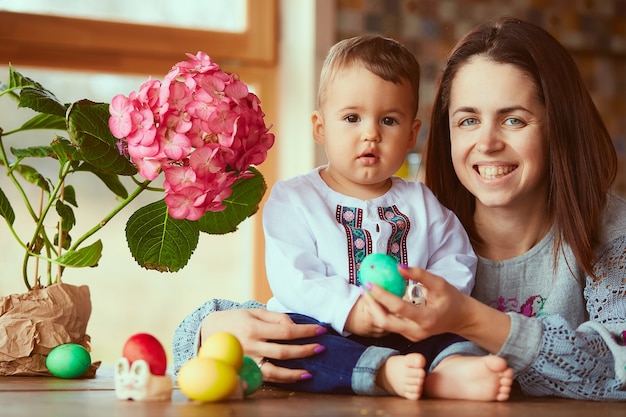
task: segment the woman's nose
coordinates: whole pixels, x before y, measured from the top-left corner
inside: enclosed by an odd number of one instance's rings
[[[501,137],[501,132],[497,128],[484,123],[483,123],[477,139],[476,146],[475,146],[478,151],[482,153],[489,153],[501,150],[503,148],[504,144]]]

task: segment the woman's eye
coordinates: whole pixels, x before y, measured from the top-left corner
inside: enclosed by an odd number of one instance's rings
[[[353,115],[348,115],[343,119],[349,123],[355,123],[359,121],[360,119],[358,115],[357,115],[351,114]]]
[[[390,126],[397,125],[398,123],[398,122],[395,118],[391,117],[384,117],[382,120],[382,124],[385,125]]]
[[[525,124],[521,119],[510,117],[512,118],[507,118],[504,123],[505,125],[517,127],[526,125]]]
[[[461,126],[471,126],[476,125],[479,123],[477,119],[475,118],[465,118],[467,119],[463,119],[459,124]]]

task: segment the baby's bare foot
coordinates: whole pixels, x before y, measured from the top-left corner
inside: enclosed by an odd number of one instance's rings
[[[504,359],[493,355],[476,357],[460,356],[452,356],[442,361],[427,377],[424,386],[424,391],[429,397],[440,398],[473,400],[484,401],[506,401],[509,397],[513,380],[513,372]]]
[[[417,353],[412,353],[405,355],[399,355],[390,357],[380,369],[377,376],[377,384],[391,394],[406,398],[412,400],[416,400],[420,398],[422,393],[425,375],[425,360],[423,356]]]

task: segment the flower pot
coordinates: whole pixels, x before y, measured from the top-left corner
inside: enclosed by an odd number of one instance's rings
[[[86,286],[75,286],[64,283],[57,283],[44,288],[34,289],[25,293],[8,295],[0,298],[0,376],[20,376],[51,375],[46,367],[46,357],[51,350],[60,344],[69,343],[80,344],[89,350],[90,337],[86,333],[87,324],[91,313],[90,289]],[[98,362],[91,365],[83,377],[94,377],[99,364]]]

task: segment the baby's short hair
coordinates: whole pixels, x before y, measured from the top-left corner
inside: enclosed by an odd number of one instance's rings
[[[411,87],[416,114],[418,109],[419,97],[420,66],[414,55],[404,46],[395,40],[375,34],[368,34],[342,40],[331,47],[322,66],[318,92],[318,107],[322,104],[325,99],[326,91],[334,76],[339,70],[355,63],[363,65],[366,69],[383,79],[395,83],[400,83],[406,80]]]

